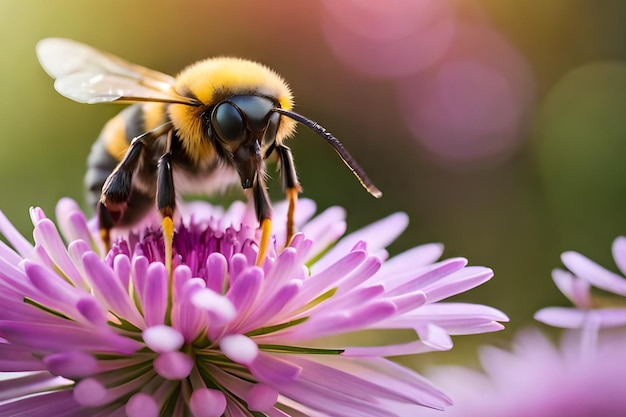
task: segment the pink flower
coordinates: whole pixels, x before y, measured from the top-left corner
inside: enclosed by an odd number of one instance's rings
[[[560,257],[569,271],[557,269],[552,272],[553,280],[564,295],[573,302],[574,307],[548,307],[537,312],[535,318],[541,322],[566,329],[558,348],[538,330],[527,330],[516,335],[511,351],[493,347],[483,347],[479,353],[484,372],[458,367],[440,367],[429,373],[430,377],[450,394],[455,404],[444,415],[468,417],[609,417],[626,415],[626,399],[623,382],[626,370],[626,308],[600,306],[591,295],[591,287],[595,286],[619,296],[626,296],[626,280],[621,276],[609,271],[576,252],[566,252]],[[626,238],[620,237],[613,242],[613,256],[622,274],[626,271]],[[424,416],[442,415],[425,411]]]
[[[576,252],[570,251],[562,254],[561,259],[563,263],[570,271],[555,269],[552,275],[554,282],[562,293],[573,303],[575,307],[548,307],[537,312],[535,318],[540,322],[557,327],[575,329],[582,329],[586,337],[586,344],[593,344],[599,329],[617,327],[626,325],[626,307],[603,307],[593,302],[591,291],[592,286],[622,297],[626,296],[626,278],[608,270]],[[626,237],[617,237],[613,243],[612,250],[614,259],[621,273],[626,275]]]
[[[418,415],[426,417],[531,417],[614,417],[626,415],[626,398],[622,381],[626,372],[626,337],[605,340],[596,347],[593,354],[582,358],[580,334],[566,334],[558,347],[537,329],[529,329],[516,334],[511,351],[487,345],[478,351],[483,371],[457,366],[438,367],[429,371],[428,376],[451,396],[454,404],[443,413],[426,410]]]
[[[171,279],[165,269],[162,237],[158,228],[148,224],[136,231],[120,233],[112,250],[102,258],[96,237],[75,202],[65,198],[57,205],[57,218],[64,240],[51,220],[39,209],[31,209],[35,244],[31,244],[0,213],[0,230],[12,247],[0,243],[0,371],[17,373],[0,384],[0,416],[26,415],[33,416],[185,416],[303,416],[396,416],[401,409],[444,408],[451,401],[425,378],[385,357],[452,348],[451,336],[501,330],[505,314],[485,306],[440,301],[490,280],[492,270],[482,267],[468,267],[465,258],[437,261],[444,249],[438,244],[420,246],[389,259],[384,248],[406,228],[406,214],[394,214],[337,241],[345,231],[344,211],[334,206],[309,221],[315,210],[313,202],[304,199],[298,206],[300,232],[286,248],[277,236],[261,267],[256,266],[256,231],[243,204],[234,204],[227,212],[200,202],[181,206],[174,244],[174,269]],[[356,345],[348,334],[367,329],[374,332],[408,328],[416,333],[412,341],[397,344],[382,337],[371,345]],[[277,205],[274,225],[280,225],[284,206]],[[275,236],[284,235],[278,226]]]

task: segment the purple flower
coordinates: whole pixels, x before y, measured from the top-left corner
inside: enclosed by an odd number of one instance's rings
[[[385,358],[452,348],[451,336],[500,330],[507,316],[494,309],[478,305],[439,302],[481,284],[493,275],[487,267],[468,267],[466,259],[456,258],[436,262],[444,249],[438,244],[420,246],[389,259],[384,248],[406,228],[407,216],[399,212],[338,240],[345,231],[344,211],[334,206],[310,220],[316,208],[310,200],[299,202],[297,223],[301,232],[283,249],[283,231],[277,226],[271,247],[261,267],[256,266],[256,230],[244,203],[234,204],[227,212],[200,202],[182,205],[174,243],[174,269],[170,278],[163,263],[164,252],[160,229],[149,221],[134,231],[119,232],[112,250],[103,257],[96,234],[74,201],[65,198],[57,205],[57,223],[66,241],[40,209],[31,209],[35,245],[30,244],[0,212],[0,230],[12,248],[0,241],[0,371],[16,373],[0,383],[0,415],[59,416],[221,416],[396,416],[425,407],[443,409],[451,400],[423,377]],[[413,340],[395,343],[385,331],[406,329],[414,332]],[[371,344],[355,343],[354,333],[366,329],[380,336]],[[283,224],[285,205],[277,205],[274,225]]]
[[[561,292],[573,303],[575,307],[551,307],[542,309],[536,313],[535,319],[546,324],[557,327],[582,330],[584,340],[583,349],[592,349],[598,334],[599,329],[626,326],[626,307],[603,307],[601,303],[592,298],[591,288],[595,287],[622,297],[626,296],[626,278],[606,269],[577,252],[570,251],[562,254],[561,259],[563,263],[570,271],[555,269],[552,274],[553,280]],[[626,275],[626,237],[618,237],[613,241],[612,250],[614,259],[621,273]]]
[[[579,334],[566,334],[558,347],[537,329],[529,329],[516,334],[511,351],[491,346],[482,347],[479,351],[480,361],[484,372],[460,366],[444,366],[430,370],[428,376],[451,396],[455,404],[443,413],[426,410],[418,415],[428,417],[504,417],[614,417],[626,415],[626,397],[624,393],[623,379],[626,374],[626,337],[620,337],[604,341],[598,345],[591,356],[581,357]]]
[[[626,279],[609,271],[576,252],[564,252],[561,258],[568,271],[557,269],[552,274],[554,282],[564,295],[573,303],[575,307],[548,307],[537,312],[534,318],[544,323],[566,329],[558,348],[538,330],[527,330],[516,335],[511,351],[490,347],[483,347],[479,353],[484,372],[458,367],[439,367],[428,374],[453,397],[455,405],[447,410],[445,415],[469,417],[609,417],[626,415],[626,399],[622,382],[626,371],[626,308],[606,307],[592,297],[591,287],[594,286],[619,296],[626,296]],[[613,256],[622,274],[626,271],[626,238],[620,237],[613,242]],[[442,414],[427,411],[423,414],[427,416]]]

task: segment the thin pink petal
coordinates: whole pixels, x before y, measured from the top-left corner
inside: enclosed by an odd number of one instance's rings
[[[417,326],[416,330],[417,330],[420,340],[424,342],[424,344],[438,350],[448,350],[452,348],[453,344],[448,332],[440,326],[436,325],[431,322],[421,326]]]
[[[184,343],[184,338],[182,334],[175,329],[167,325],[159,324],[147,328],[142,331],[142,337],[148,348],[155,352],[160,353],[170,352],[180,350]]]
[[[365,329],[369,326],[382,321],[390,317],[397,311],[395,306],[392,302],[386,301],[374,301],[349,310],[334,311],[324,315],[320,314],[312,316],[309,320],[297,327],[284,332],[283,335],[291,335],[288,337],[296,337],[302,340]]]
[[[200,278],[194,278],[187,282],[180,291],[177,297],[177,302],[173,305],[171,317],[173,327],[177,329],[183,336],[187,343],[192,343],[196,338],[208,325],[208,317],[197,307],[193,303],[191,299],[195,291],[205,288],[205,281]]]
[[[280,358],[275,355],[271,355],[261,351],[257,356],[254,362],[248,366],[253,376],[260,381],[273,385],[278,384],[282,385],[286,384],[290,384],[296,380],[302,371],[301,367],[286,359]]]
[[[61,198],[58,202],[55,208],[55,213],[58,225],[68,242],[78,240],[82,240],[86,242],[91,242],[93,238],[89,230],[87,223],[87,219],[78,205],[73,199],[67,198]]]
[[[577,308],[555,307],[547,307],[549,308],[544,308],[535,313],[534,318],[538,321],[548,325],[563,328],[569,328],[573,329],[582,327],[585,320],[586,312]]]
[[[612,253],[616,264],[620,270],[623,275],[626,275],[626,237],[622,236],[618,236],[614,241],[612,245]]]
[[[461,293],[485,283],[493,277],[493,272],[490,268],[472,266],[456,272],[449,275],[444,279],[437,283],[433,284],[424,290],[430,303],[433,303]]]
[[[227,270],[228,270],[228,262],[225,257],[225,256],[218,252],[214,252],[208,256],[206,263],[207,275],[207,279],[206,283],[208,288],[216,292],[221,294],[223,290],[225,282]]]
[[[373,282],[384,282],[387,288],[389,288],[388,295],[392,296],[401,295],[419,290],[421,291],[430,285],[433,285],[454,272],[459,271],[467,265],[467,260],[463,258],[452,258],[421,268],[411,271],[407,274],[396,276],[393,275],[389,276],[384,273],[384,268],[373,280]]]
[[[302,290],[299,299],[293,302],[300,302],[306,300],[303,304],[313,299],[321,294],[325,291],[336,286],[337,277],[343,277],[360,265],[367,257],[366,253],[362,251],[350,252],[336,262],[320,272],[312,275],[304,281]]]
[[[145,287],[142,292],[142,304],[146,326],[156,326],[164,323],[168,306],[168,296],[169,286],[167,270],[163,264],[158,262],[150,264],[148,268],[147,275],[145,283]]]
[[[259,294],[259,292],[264,276],[262,269],[257,267],[252,267],[241,273],[237,280],[232,284],[226,295],[226,296],[233,304],[240,315],[249,313],[248,307],[252,306]]]
[[[4,321],[0,321],[0,336],[16,344],[21,344],[25,348],[35,351],[52,353],[74,349],[79,346],[84,350],[89,350],[101,352],[111,352],[125,354],[131,354],[141,348],[142,344],[134,340],[124,337],[112,332],[110,333],[96,332],[86,329],[75,324],[58,325]]]
[[[190,409],[194,417],[220,417],[224,412],[227,403],[225,395],[220,391],[212,389],[205,388],[201,389],[195,389],[192,394],[189,403]]]
[[[36,288],[47,296],[54,297],[57,306],[62,306],[67,305],[72,306],[76,303],[78,299],[87,293],[79,291],[64,280],[57,274],[43,267],[36,263],[27,260],[24,264],[24,269],[31,282]]]
[[[552,272],[552,277],[555,284],[564,295],[577,307],[583,309],[587,309],[591,308],[591,284],[587,281],[579,278],[570,273],[570,272],[559,269],[554,269]]]
[[[398,344],[375,346],[364,346],[348,347],[344,349],[342,356],[353,357],[363,357],[367,358],[376,357],[391,357],[405,355],[411,355],[425,353],[438,350],[419,340],[400,344]]]
[[[348,235],[340,241],[326,254],[317,262],[312,267],[312,271],[317,271],[326,267],[335,262],[347,252],[352,249],[357,242],[362,241],[366,241],[370,251],[376,251],[387,246],[391,243],[404,231],[408,224],[408,216],[404,213],[395,213]]]
[[[58,391],[30,397],[0,405],[0,416],[4,417],[25,416],[49,416],[78,415],[79,405],[75,402],[71,391]],[[17,395],[10,398],[18,398]]]
[[[13,225],[0,210],[0,232],[17,252],[24,258],[32,258],[34,255],[34,247]]]
[[[111,268],[107,265],[93,252],[88,252],[82,258],[85,270],[94,290],[95,295],[101,300],[105,302],[110,310],[139,328],[145,327],[145,322],[130,299],[126,289],[123,288],[120,282],[114,274]]]
[[[36,224],[33,234],[34,236],[35,242],[41,244],[45,249],[47,253],[58,268],[67,276],[74,280],[80,280],[78,271],[75,267],[68,255],[67,250],[53,222],[48,219],[43,219]]]
[[[565,266],[576,275],[597,287],[626,297],[626,279],[604,268],[580,254],[576,252],[565,252],[560,256]]]
[[[125,412],[128,417],[158,417],[160,410],[157,401],[148,394],[140,392],[141,393],[134,394],[128,401],[125,407]]]
[[[430,265],[437,261],[443,253],[444,248],[443,244],[437,243],[432,243],[415,247],[393,257],[386,261],[381,272],[386,275],[392,275],[406,272],[413,269]]]
[[[334,243],[345,233],[347,226],[345,221],[346,211],[342,207],[334,206],[327,209],[318,215],[302,227],[302,233],[309,239],[313,241],[313,245],[310,250],[310,255],[315,256],[328,249],[330,245]]]
[[[82,351],[66,351],[46,356],[43,361],[48,367],[50,371],[57,375],[61,375],[67,378],[83,378],[91,375],[99,371],[98,361],[95,357]]]
[[[244,332],[256,329],[270,323],[273,323],[281,318],[279,314],[289,302],[295,298],[299,292],[302,285],[301,281],[295,280],[282,286],[282,288],[272,297],[267,297],[264,303],[258,305],[254,310],[254,314],[248,317],[240,331]]]
[[[164,378],[170,380],[181,380],[187,378],[193,369],[194,363],[193,359],[184,353],[179,351],[162,352],[154,362],[154,368],[157,373]]]
[[[253,340],[242,334],[234,334],[222,337],[220,341],[220,349],[227,357],[235,362],[240,363],[245,365],[249,365],[255,361],[259,353],[259,348]]]

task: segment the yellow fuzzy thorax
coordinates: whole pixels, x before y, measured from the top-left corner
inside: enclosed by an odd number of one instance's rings
[[[193,97],[205,105],[193,106],[178,104],[172,104],[169,108],[170,117],[182,140],[182,144],[186,149],[188,155],[197,162],[201,159],[211,157],[215,152],[210,143],[204,139],[206,135],[201,118],[202,112],[224,99],[234,95],[249,94],[257,94],[273,97],[278,101],[283,109],[289,110],[293,109],[293,100],[291,92],[287,84],[277,73],[265,66],[254,62],[238,58],[221,57],[203,60],[191,65],[182,71],[176,78],[174,89],[180,95]],[[276,140],[278,144],[293,133],[296,122],[282,115],[281,121]]]

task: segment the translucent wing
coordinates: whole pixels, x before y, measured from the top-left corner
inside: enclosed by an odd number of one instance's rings
[[[129,62],[114,55],[75,41],[59,38],[48,38],[40,41],[36,48],[38,58],[43,68],[51,77],[55,78],[55,89],[61,94],[68,98],[83,103],[152,101],[180,103],[192,105],[198,104],[195,100],[176,94],[172,87],[175,81],[173,77]]]

